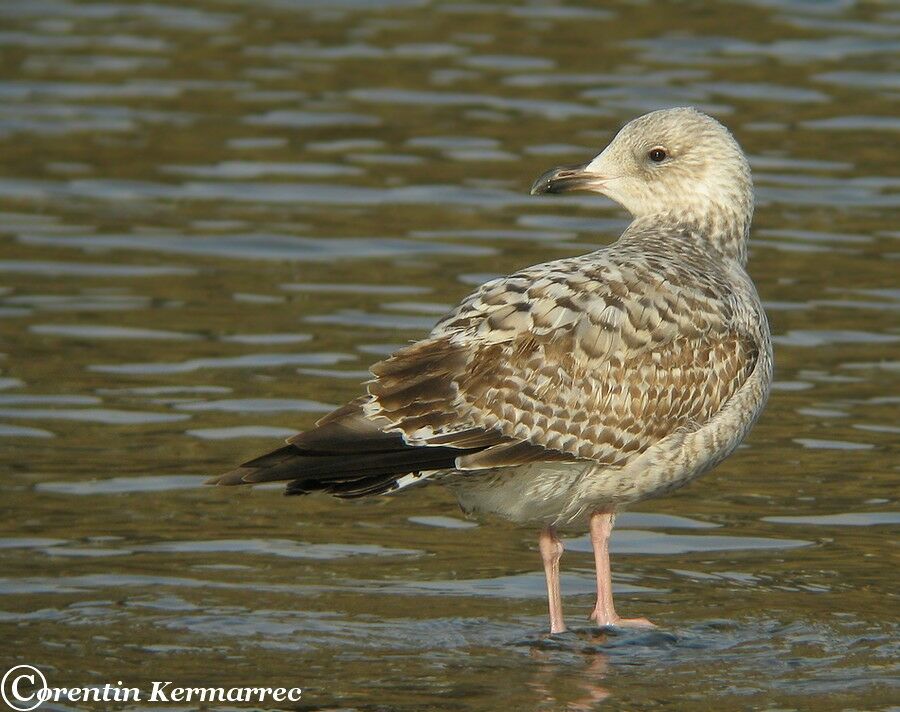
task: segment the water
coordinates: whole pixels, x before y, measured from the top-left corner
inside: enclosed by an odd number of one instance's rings
[[[0,623],[3,669],[15,662],[38,664],[56,686],[112,683],[303,687],[302,709],[495,710],[501,697],[520,709],[886,710],[897,704],[897,566],[890,559],[898,525],[898,292],[897,59],[900,14],[887,4],[739,2],[706,6],[628,4],[305,1],[140,3],[33,0],[0,4],[0,502]],[[547,167],[593,156],[620,124],[644,110],[689,103],[721,116],[752,156],[759,202],[750,267],[767,305],[776,339],[777,383],[769,408],[747,443],[713,475],[622,517],[614,537],[614,573],[622,614],[648,616],[661,625],[656,632],[603,633],[589,628],[593,566],[585,537],[569,539],[562,582],[572,632],[548,641],[535,532],[502,523],[467,523],[442,489],[371,502],[284,499],[276,487],[242,491],[203,488],[202,479],[262,450],[355,395],[370,363],[417,336],[476,283],[536,262],[584,252],[616,235],[626,223],[621,211],[593,195],[532,199],[526,188]]]

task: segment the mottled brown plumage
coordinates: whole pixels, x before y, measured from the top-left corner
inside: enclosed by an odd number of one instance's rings
[[[375,364],[364,395],[321,420],[314,429],[291,438],[287,445],[212,481],[227,485],[288,479],[290,495],[320,490],[344,497],[378,494],[437,479],[450,485],[466,511],[498,514],[516,521],[536,521],[546,528],[541,548],[547,568],[554,630],[561,630],[561,611],[554,610],[553,567],[561,549],[552,528],[590,514],[599,552],[611,527],[599,522],[626,504],[673,490],[718,463],[739,445],[765,404],[772,373],[770,337],[762,306],[744,266],[753,204],[749,167],[736,142],[720,124],[692,109],[675,109],[649,114],[630,123],[598,157],[583,166],[552,170],[537,180],[533,192],[554,192],[582,188],[605,193],[627,207],[635,219],[616,243],[589,254],[537,265],[484,284],[437,324],[428,337]],[[598,622],[617,623],[610,597],[602,594],[594,614]]]

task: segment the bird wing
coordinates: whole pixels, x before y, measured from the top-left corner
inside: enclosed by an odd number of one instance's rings
[[[600,253],[538,266],[484,285],[437,325],[427,339],[403,348],[371,368],[374,377],[367,385],[367,395],[323,418],[314,429],[291,438],[286,446],[217,479],[220,484],[290,479],[289,494],[321,489],[343,497],[371,494],[413,484],[440,470],[476,471],[548,460],[586,460],[619,467],[674,431],[697,429],[710,419],[751,374],[758,358],[753,337],[733,325],[727,284],[682,270],[662,270],[648,258],[612,261]]]

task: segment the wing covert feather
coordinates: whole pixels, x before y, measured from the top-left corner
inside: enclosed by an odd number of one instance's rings
[[[655,269],[602,263],[591,270],[547,270],[545,266],[533,275],[526,270],[486,284],[436,326],[429,339],[405,348],[371,368],[375,377],[368,386],[370,398],[364,407],[367,416],[387,419],[389,429],[401,433],[408,444],[453,446],[455,437],[472,438],[475,431],[501,440],[484,451],[464,455],[457,464],[466,470],[497,466],[497,462],[543,459],[583,459],[619,466],[676,430],[694,430],[709,420],[751,374],[756,363],[755,340],[733,325],[726,295],[708,284],[693,290],[683,275],[659,274]]]
[[[638,256],[620,254],[607,251],[533,267],[483,285],[438,323],[427,339],[403,348],[373,367],[366,394],[321,419],[314,428],[289,439],[287,445],[212,480],[222,485],[290,479],[289,495],[321,490],[346,498],[375,494],[419,483],[448,470],[478,471],[545,461],[591,461],[611,467],[621,466],[672,433],[696,430],[710,420],[748,379],[757,365],[759,341],[735,316],[729,278],[697,256],[680,264],[656,259],[646,248]]]

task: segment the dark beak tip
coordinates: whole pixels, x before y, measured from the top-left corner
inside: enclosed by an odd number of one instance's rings
[[[579,189],[585,181],[584,169],[586,165],[562,166],[550,169],[538,177],[533,183],[530,189],[530,195],[539,195],[551,193],[561,193]]]

